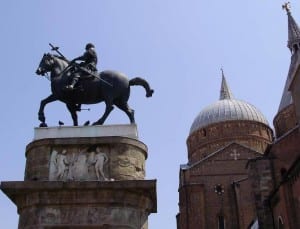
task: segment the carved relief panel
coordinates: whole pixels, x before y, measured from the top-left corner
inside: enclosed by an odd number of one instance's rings
[[[49,180],[54,181],[78,181],[95,180],[102,181],[125,180],[144,179],[145,175],[145,155],[137,148],[119,144],[117,147],[111,147],[98,145],[86,147],[87,146],[69,148],[59,147],[53,148],[51,151],[49,167]]]
[[[113,169],[111,171],[113,177],[118,180],[144,179],[145,175],[145,159],[144,155],[140,153],[140,151],[136,148],[131,148],[125,145],[124,145],[116,148],[116,149],[112,154],[110,164]]]
[[[108,149],[103,148],[97,147],[88,148],[90,147],[75,149],[70,149],[61,148],[53,149],[51,153],[50,159],[49,180],[61,180],[65,181],[78,180],[94,180],[105,181],[113,179],[108,177],[108,172],[107,170],[109,158],[107,153]]]

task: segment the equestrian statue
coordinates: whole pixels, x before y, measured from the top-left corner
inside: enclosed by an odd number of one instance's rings
[[[50,71],[51,91],[53,93],[41,101],[37,119],[41,120],[40,127],[47,127],[46,120],[44,113],[44,109],[47,104],[58,100],[66,104],[72,118],[74,126],[78,126],[78,121],[77,112],[81,110],[81,104],[94,104],[102,102],[105,102],[105,111],[101,118],[92,124],[95,125],[102,125],[110,113],[114,109],[114,105],[126,113],[131,123],[135,123],[134,114],[134,110],[129,107],[128,102],[130,94],[130,86],[143,86],[146,92],[146,97],[151,97],[154,91],[150,87],[148,83],[145,79],[138,77],[129,80],[124,74],[116,71],[107,70],[98,72],[96,67],[97,61],[97,56],[94,45],[88,42],[85,53],[81,56],[69,61],[66,58],[57,48],[51,44],[49,44],[57,54],[44,54],[36,71],[36,74],[43,76]],[[77,63],[78,59],[82,63]]]

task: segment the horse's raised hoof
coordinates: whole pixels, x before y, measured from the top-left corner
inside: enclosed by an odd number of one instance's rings
[[[48,127],[46,123],[45,122],[41,122],[43,123],[40,123],[39,127]]]

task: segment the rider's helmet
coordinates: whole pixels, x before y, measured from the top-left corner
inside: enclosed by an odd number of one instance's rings
[[[88,43],[88,45],[87,43],[85,49],[87,50],[91,48],[95,48],[95,47],[92,43]]]

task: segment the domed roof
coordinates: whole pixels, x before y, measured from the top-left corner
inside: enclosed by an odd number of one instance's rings
[[[257,108],[250,104],[246,102],[239,100],[233,98],[232,94],[227,85],[224,75],[222,75],[222,84],[221,89],[220,100],[210,105],[205,108],[198,114],[193,123],[190,129],[190,134],[199,129],[214,123],[217,123],[226,121],[239,120],[243,120],[254,121],[262,123],[266,125],[269,125],[267,120],[261,112]]]
[[[190,132],[191,133],[210,124],[233,120],[244,120],[255,121],[260,122],[264,124],[269,125],[267,120],[263,115],[257,108],[250,104],[240,100],[230,99],[223,99],[225,100],[220,100],[202,110],[195,119],[191,127]]]

